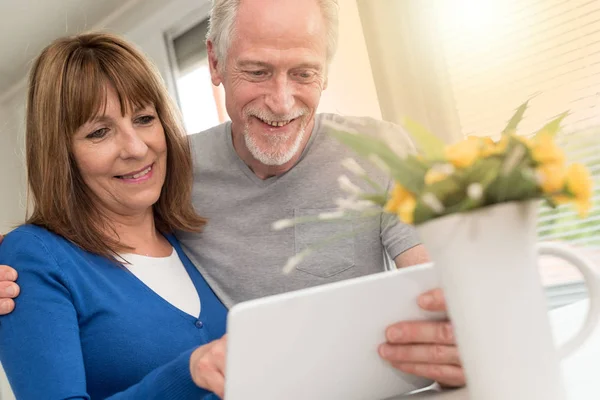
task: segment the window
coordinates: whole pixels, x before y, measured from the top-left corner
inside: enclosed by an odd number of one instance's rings
[[[204,20],[170,39],[173,66],[179,103],[187,133],[196,133],[221,123],[229,119],[225,109],[225,99],[222,85],[216,87],[211,83],[205,40],[208,27],[208,20]]]
[[[558,139],[570,160],[586,163],[593,175],[595,191],[593,209],[587,219],[580,219],[570,207],[560,207],[554,210],[547,207],[541,208],[538,233],[540,240],[561,240],[585,249],[596,261],[600,263],[600,1],[580,0],[448,0],[436,2],[436,18],[456,112],[464,135],[492,135],[502,129],[518,104],[532,98],[528,112],[520,127],[522,133],[533,132],[551,118],[566,110],[571,112],[564,122],[565,128]],[[543,275],[549,284],[577,278],[556,265]]]

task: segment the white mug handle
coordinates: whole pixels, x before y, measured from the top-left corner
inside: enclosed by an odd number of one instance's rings
[[[566,260],[577,268],[583,276],[589,295],[589,309],[584,323],[579,333],[562,345],[558,350],[558,354],[561,359],[569,355],[584,343],[594,331],[600,321],[600,271],[585,257],[566,245],[552,242],[542,242],[538,244],[538,253],[542,255],[548,255],[557,257]]]

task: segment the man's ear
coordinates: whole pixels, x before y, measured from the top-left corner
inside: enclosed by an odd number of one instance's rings
[[[221,72],[223,66],[219,65],[219,61],[217,58],[214,46],[211,40],[207,40],[206,45],[208,56],[208,61],[209,65],[212,84],[215,86],[219,86],[223,82],[223,78]]]

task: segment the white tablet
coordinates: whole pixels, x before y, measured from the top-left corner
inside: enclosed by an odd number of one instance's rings
[[[363,400],[384,399],[428,386],[431,381],[399,372],[379,357],[377,347],[385,341],[385,328],[391,324],[403,320],[442,319],[444,314],[425,312],[418,307],[416,300],[419,294],[439,286],[437,276],[431,263],[419,266],[381,273],[241,303],[231,309],[228,316],[228,343],[226,371],[226,400]]]

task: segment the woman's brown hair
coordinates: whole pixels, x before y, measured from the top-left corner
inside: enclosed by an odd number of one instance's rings
[[[82,180],[71,150],[72,137],[78,128],[101,112],[106,103],[107,85],[111,85],[118,95],[122,112],[151,104],[155,106],[160,121],[164,129],[167,146],[167,168],[165,181],[159,198],[153,207],[156,228],[163,233],[170,233],[176,230],[199,232],[206,221],[195,212],[192,203],[193,169],[190,146],[179,116],[157,71],[150,61],[130,44],[116,35],[104,33],[88,33],[56,40],[44,49],[35,61],[30,74],[26,118],[26,157],[29,192],[32,202],[32,211],[26,222],[38,225],[57,233],[89,252],[109,257],[129,248],[120,243],[110,223],[95,205],[95,198]]]

